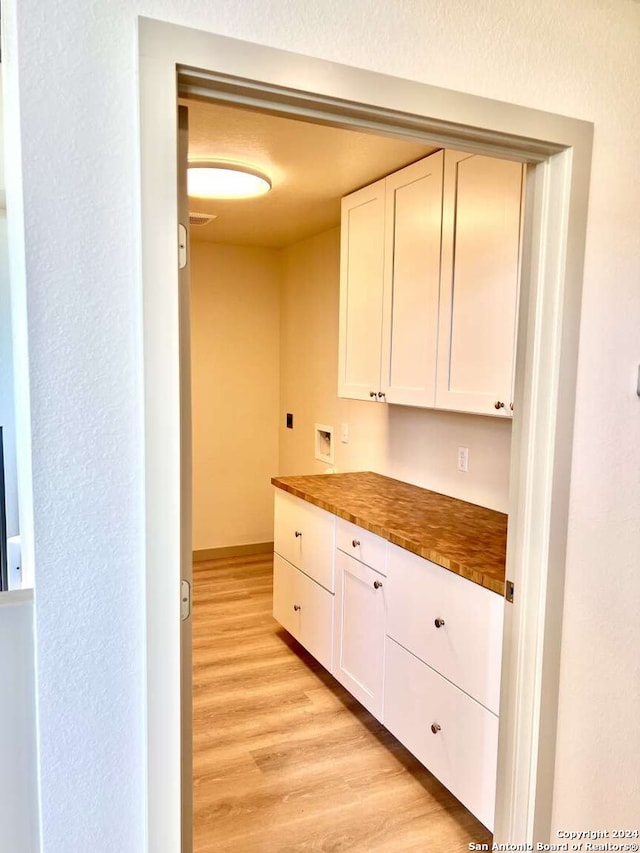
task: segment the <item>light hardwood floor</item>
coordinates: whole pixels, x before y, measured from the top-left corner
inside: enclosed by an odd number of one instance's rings
[[[489,832],[308,654],[272,619],[272,557],[260,555],[199,562],[194,569],[194,852],[226,851],[284,853],[291,851],[418,851],[425,853],[454,853],[468,851],[470,842],[490,842]]]

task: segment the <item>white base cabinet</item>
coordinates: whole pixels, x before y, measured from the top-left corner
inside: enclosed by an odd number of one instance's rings
[[[273,599],[273,616],[293,636],[328,670],[332,671],[334,596],[317,583],[276,554],[274,558]]]
[[[504,598],[368,532],[286,493],[276,492],[273,616],[379,720],[489,829],[493,828],[497,760],[498,716]]]
[[[390,545],[387,564],[387,610],[386,633],[396,641],[497,715],[499,707],[503,617],[504,599],[494,593],[397,546]]]
[[[486,826],[492,831],[494,818],[498,735],[498,717],[486,709],[390,638],[387,638],[384,702],[384,725]]]
[[[274,520],[274,551],[306,574],[330,592],[335,592],[334,577],[334,554],[335,516],[285,492],[277,491],[275,497]]]
[[[382,700],[383,696],[385,591],[383,576],[368,566],[337,550],[336,559],[336,602],[334,652],[334,675],[378,720],[382,720]]]

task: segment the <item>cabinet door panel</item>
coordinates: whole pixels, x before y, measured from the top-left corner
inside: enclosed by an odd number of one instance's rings
[[[301,499],[280,490],[275,491],[274,528],[274,550],[331,592],[334,592],[334,568],[335,516]]]
[[[494,818],[497,758],[498,718],[390,639],[386,640],[384,704],[384,724],[485,826],[492,830]],[[436,728],[435,734],[431,728],[433,724]]]
[[[387,568],[387,634],[496,714],[499,709],[504,598],[407,551],[391,545],[389,549]],[[436,620],[443,620],[441,626],[436,628]]]
[[[385,182],[381,180],[342,199],[340,285],[339,369],[338,396],[370,401],[370,393],[380,391],[380,372],[384,254]]]
[[[336,558],[337,576],[334,675],[374,716],[381,720],[384,656],[384,579],[378,573],[338,550]]]
[[[421,161],[405,168],[386,179],[385,278],[383,333],[382,384],[388,402],[408,405],[434,407],[435,395],[442,211],[442,188],[444,153],[440,151]]]
[[[441,408],[505,416],[510,416],[517,315],[521,205],[523,164],[448,150],[445,154],[442,262],[436,405]],[[494,404],[502,401],[505,406],[497,410]]]

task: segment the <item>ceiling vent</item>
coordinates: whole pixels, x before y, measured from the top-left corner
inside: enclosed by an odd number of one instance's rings
[[[190,226],[202,226],[208,224],[216,218],[216,215],[212,214],[191,212],[189,214],[189,222]]]

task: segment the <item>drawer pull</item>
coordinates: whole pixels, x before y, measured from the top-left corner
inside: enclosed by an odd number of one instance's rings
[[[378,580],[375,580],[373,584],[374,588],[377,589],[381,588],[382,586],[382,582]]]
[[[494,404],[494,408],[497,410],[499,410],[505,407],[505,403],[501,401],[496,401]]]
[[[441,726],[437,723],[432,723],[430,728],[433,734],[436,734],[441,731]]]
[[[302,532],[296,530],[295,533],[295,537],[298,538],[302,536]]]
[[[445,620],[441,618],[436,618],[434,622],[435,627],[438,628],[443,627],[445,624]]]
[[[301,610],[301,606],[297,604],[294,604],[293,606],[293,610],[296,612]]]
[[[353,538],[352,543],[353,548],[359,547],[361,543],[360,542],[359,540],[354,539]]]

